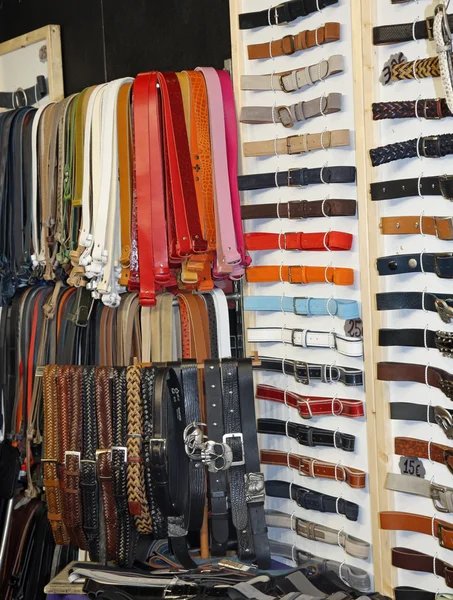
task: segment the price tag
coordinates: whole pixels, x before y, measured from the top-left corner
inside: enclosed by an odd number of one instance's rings
[[[422,462],[419,458],[411,457],[401,457],[399,461],[399,467],[402,474],[421,478],[425,477],[426,472]]]
[[[384,65],[379,80],[383,86],[391,85],[392,81],[391,76],[392,72],[392,68],[394,65],[402,63],[407,61],[407,59],[403,53],[401,52],[396,54],[392,54],[388,60]]]
[[[350,319],[345,321],[344,329],[346,335],[350,337],[359,338],[363,337],[363,324],[362,320],[358,318],[359,319]]]

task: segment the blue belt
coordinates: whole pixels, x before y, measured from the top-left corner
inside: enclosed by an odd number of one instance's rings
[[[353,300],[341,300],[333,298],[288,297],[286,296],[246,296],[244,299],[244,310],[255,311],[270,311],[293,312],[298,315],[310,316],[335,315],[342,319],[354,319],[360,317],[359,307],[357,302]]]

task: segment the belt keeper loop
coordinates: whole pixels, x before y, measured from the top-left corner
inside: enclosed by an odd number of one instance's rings
[[[332,250],[326,242],[327,238],[331,232],[331,229],[329,229],[324,235],[323,240],[323,244],[327,252],[332,252]]]
[[[423,176],[423,172],[421,172],[418,178],[417,182],[417,186],[418,196],[422,199],[424,199],[424,197],[421,193],[421,179]]]
[[[430,365],[429,361],[425,368],[425,385],[429,388],[433,387],[429,384],[428,379],[428,372]]]
[[[422,211],[419,218],[419,224],[420,234],[424,237],[426,237],[426,235],[423,230],[423,223],[424,211]]]

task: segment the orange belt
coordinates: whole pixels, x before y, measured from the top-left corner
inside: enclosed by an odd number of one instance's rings
[[[307,266],[257,266],[255,267],[249,267],[246,271],[246,278],[248,282],[258,283],[259,282],[273,282],[284,281],[295,284],[320,283],[325,282],[345,286],[353,285],[354,281],[354,273],[353,269],[347,268]]]

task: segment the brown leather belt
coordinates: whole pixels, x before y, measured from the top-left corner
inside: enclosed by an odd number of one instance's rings
[[[407,513],[399,512],[386,511],[380,513],[380,525],[381,529],[417,532],[422,534],[431,535],[439,541],[439,545],[445,548],[453,549],[453,526],[449,523],[435,518]]]
[[[440,389],[449,399],[453,400],[453,375],[441,369],[430,366],[404,363],[390,362],[381,362],[377,364],[377,379],[385,381],[404,381],[422,383],[426,383],[430,386]]]
[[[433,557],[417,551],[405,548],[392,548],[392,565],[399,568],[412,571],[417,571],[436,574],[438,576],[444,578],[447,586],[453,589],[453,566],[437,558],[437,555]]]
[[[242,219],[277,218],[299,219],[312,218],[319,218],[329,216],[354,216],[356,212],[357,201],[353,200],[327,199],[314,201],[302,200],[295,200],[287,202],[277,203],[255,204],[242,205],[241,212]]]
[[[402,456],[423,458],[431,460],[438,463],[443,464],[453,473],[453,448],[448,447],[437,443],[420,440],[412,438],[398,437],[395,440],[395,453]]]

